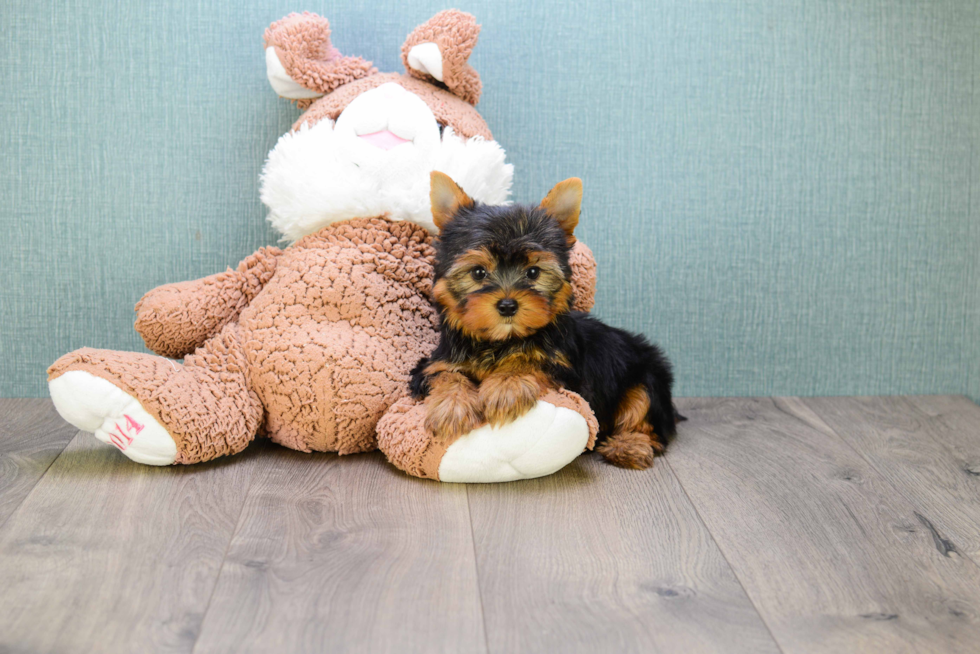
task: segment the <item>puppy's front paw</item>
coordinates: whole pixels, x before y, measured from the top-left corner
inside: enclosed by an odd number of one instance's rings
[[[654,461],[654,449],[650,437],[645,434],[637,432],[623,432],[611,436],[596,448],[596,451],[612,464],[623,468],[638,469],[646,469],[652,466]]]
[[[425,423],[426,428],[439,438],[454,439],[473,430],[482,423],[482,416],[480,410],[479,398],[475,391],[471,393],[436,394],[430,395],[425,402],[427,413]]]
[[[498,426],[512,421],[523,415],[534,407],[542,390],[541,385],[535,377],[528,375],[498,375],[485,378],[479,388],[479,397],[483,406],[483,412],[487,422],[494,426]]]
[[[425,400],[426,412],[425,427],[437,437],[445,439],[454,439],[478,427],[483,421],[480,402],[476,387],[472,380],[458,372],[443,370],[431,376],[429,383],[430,391]]]

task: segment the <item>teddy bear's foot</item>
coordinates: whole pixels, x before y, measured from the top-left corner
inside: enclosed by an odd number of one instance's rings
[[[448,447],[439,466],[439,480],[447,482],[500,482],[534,478],[549,475],[564,467],[585,450],[589,437],[589,430],[585,419],[575,411],[540,401],[531,410],[515,420],[498,426],[484,425],[459,438]]]
[[[236,323],[230,323],[193,353],[186,356],[182,364],[166,358],[140,353],[82,348],[62,356],[48,368],[49,389],[59,411],[69,422],[116,446],[133,460],[154,465],[198,463],[241,451],[253,440],[263,419],[263,411],[259,398],[249,386],[246,374],[247,362]]]
[[[96,438],[119,449],[125,456],[138,463],[160,466],[174,464],[177,454],[177,446],[170,434],[142,406],[137,400],[106,380],[81,370],[71,370],[48,382],[52,400],[59,414],[69,423],[81,430],[93,433]]]
[[[445,442],[424,429],[425,406],[407,397],[393,405],[378,424],[378,444],[393,464],[412,475],[448,482],[482,483],[511,481],[545,476],[556,472],[592,446],[598,426],[587,404],[578,396],[567,391],[548,391],[531,410],[514,421],[498,427],[484,425],[450,442]]]

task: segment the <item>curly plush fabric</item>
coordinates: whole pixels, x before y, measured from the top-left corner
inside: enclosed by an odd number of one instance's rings
[[[359,57],[344,57],[330,42],[330,28],[328,20],[310,12],[293,13],[274,23],[265,31],[264,40],[266,48],[274,46],[276,54],[290,78],[306,88],[321,94],[327,94],[339,87],[361,78],[378,73],[371,63]],[[296,103],[303,109],[312,102],[300,100]]]
[[[148,348],[159,355],[172,358],[181,358],[192,352],[227,324],[234,320],[271,278],[275,270],[277,257],[283,252],[278,248],[266,246],[242,261],[237,268],[196,280],[162,286],[149,291],[136,303],[135,310],[138,316],[134,327],[143,338]]]
[[[589,312],[593,308],[595,298],[596,264],[592,251],[582,241],[576,241],[570,253],[570,263],[572,270],[571,284],[575,290],[574,301],[571,309],[578,311]]]
[[[240,318],[243,330],[257,346],[250,350],[251,381],[266,410],[266,430],[273,440],[294,449],[349,453],[376,449],[374,425],[390,404],[407,392],[408,373],[421,357],[435,346],[436,315],[428,299],[431,287],[433,249],[429,233],[414,224],[376,219],[357,219],[333,226],[298,241],[279,259],[276,275]]]
[[[455,95],[472,105],[477,105],[481,94],[482,85],[479,75],[467,62],[477,42],[480,28],[472,15],[453,9],[440,12],[412,32],[402,47],[402,60],[409,74],[422,80],[436,85],[443,84]],[[437,80],[430,75],[412,68],[409,64],[409,53],[413,47],[422,43],[436,43],[442,55],[442,80]]]

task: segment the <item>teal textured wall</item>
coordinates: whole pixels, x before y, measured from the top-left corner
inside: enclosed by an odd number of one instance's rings
[[[600,267],[597,313],[614,324],[644,332],[665,346],[676,365],[680,395],[958,393],[980,398],[980,2],[913,0],[570,1],[541,3],[488,1],[457,3],[477,16],[484,29],[472,61],[484,80],[483,114],[516,167],[515,198],[535,201],[558,180],[577,174],[587,183],[580,237],[594,248]],[[399,47],[411,28],[450,4],[393,0],[281,2],[85,0],[69,3],[5,0],[0,8],[6,43],[0,59],[0,258],[0,396],[44,395],[44,368],[60,354],[83,345],[142,350],[131,306],[150,287],[214,273],[276,238],[265,222],[256,182],[265,154],[299,114],[287,101],[277,99],[265,80],[261,35],[267,24],[293,10],[315,10],[332,20],[335,46],[373,60],[382,70],[400,70]]]

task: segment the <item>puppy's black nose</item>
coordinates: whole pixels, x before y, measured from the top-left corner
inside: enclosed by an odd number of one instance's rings
[[[513,317],[517,312],[519,306],[517,300],[506,298],[499,301],[496,305],[499,314],[504,317]]]

